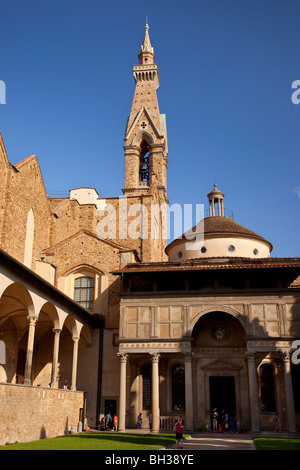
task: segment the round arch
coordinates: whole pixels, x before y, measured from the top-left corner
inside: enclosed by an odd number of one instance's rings
[[[38,317],[39,317],[41,313],[45,313],[53,323],[53,328],[57,329],[60,328],[61,321],[60,321],[57,309],[53,304],[49,302],[45,302],[45,303],[41,308],[39,312]]]
[[[191,320],[191,326],[190,330],[192,335],[194,328],[200,319],[206,314],[218,312],[228,314],[232,316],[237,319],[243,328],[246,334],[248,331],[248,323],[246,318],[237,310],[232,307],[228,306],[224,306],[216,305],[214,306],[210,306],[201,310],[194,315],[193,316]]]

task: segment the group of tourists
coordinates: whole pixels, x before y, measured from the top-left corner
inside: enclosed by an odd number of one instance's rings
[[[105,429],[108,431],[117,431],[118,429],[118,415],[117,417],[116,413],[112,419],[112,415],[108,412],[105,418]]]
[[[237,423],[237,417],[235,413],[234,412],[229,415],[224,409],[220,413],[215,407],[212,411],[211,416],[212,428],[213,432],[229,432],[233,433],[238,432]]]

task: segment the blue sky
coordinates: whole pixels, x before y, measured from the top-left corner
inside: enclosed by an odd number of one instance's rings
[[[273,256],[299,256],[300,170],[299,156],[300,140],[300,106],[292,103],[292,82],[300,79],[300,0],[155,0],[151,2],[111,0],[1,0],[0,11],[1,19],[0,40],[1,48],[0,79],[6,84],[6,105],[0,105],[0,128],[11,163],[16,163],[31,154],[37,154],[48,193],[63,192],[82,186],[95,187],[102,198],[120,195],[124,182],[123,135],[134,92],[132,66],[138,62],[138,52],[143,39],[146,15],[150,26],[150,36],[161,78],[158,93],[160,112],[166,114],[169,146],[168,195],[171,204],[207,204],[206,196],[216,182],[225,195],[225,206],[234,211],[235,220],[269,240],[274,245]]]

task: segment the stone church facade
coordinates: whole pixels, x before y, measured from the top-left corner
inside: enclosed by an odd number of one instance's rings
[[[146,24],[144,38],[139,55],[139,64],[134,66],[135,91],[124,137],[125,180],[122,197],[102,198],[93,187],[70,189],[70,198],[52,198],[47,195],[37,158],[34,154],[14,165],[10,163],[3,140],[0,135],[0,330],[0,409],[4,422],[0,436],[0,444],[61,434],[82,424],[85,428],[101,426],[107,410],[118,415],[120,431],[135,426],[138,414],[142,412],[144,428],[152,414],[152,430],[169,429],[178,413],[182,414],[188,431],[211,426],[210,417],[212,407],[237,413],[239,425],[255,431],[272,428],[275,412],[280,413],[282,429],[294,432],[299,428],[300,373],[291,356],[294,340],[300,338],[300,258],[271,258],[272,244],[224,214],[224,195],[216,186],[209,196],[209,215],[189,232],[167,246],[166,227],[168,142],[165,115],[160,113],[156,91],[159,85],[159,73]]]

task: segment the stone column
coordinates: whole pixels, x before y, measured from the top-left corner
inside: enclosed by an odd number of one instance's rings
[[[58,366],[59,348],[59,344],[60,334],[62,330],[60,329],[53,329],[54,334],[54,338],[53,357],[52,368],[51,383],[51,387],[54,388],[58,388]]]
[[[119,431],[125,431],[126,408],[126,368],[128,356],[128,354],[122,353],[117,353],[120,358],[120,385],[119,408]]]
[[[77,370],[78,358],[78,349],[79,337],[72,337],[73,343],[73,349],[72,368],[71,388],[71,390],[75,391],[76,389]]]
[[[29,326],[28,337],[27,345],[26,360],[24,378],[24,385],[31,385],[31,373],[32,371],[33,353],[34,344],[35,328],[37,320],[37,317],[33,317],[29,316],[28,318],[29,322]]]
[[[291,374],[290,353],[288,352],[283,352],[282,355],[283,360],[284,376],[285,390],[286,400],[286,404],[288,423],[288,430],[291,434],[296,432],[296,424],[295,413],[294,400],[292,382]]]
[[[152,432],[159,432],[160,427],[159,404],[159,364],[160,354],[156,353],[151,353],[152,359]]]
[[[193,431],[193,393],[192,372],[192,361],[193,353],[186,353],[185,356],[185,429],[189,431]]]
[[[251,420],[251,430],[254,432],[259,432],[260,428],[258,397],[257,382],[257,378],[255,362],[255,353],[247,353],[248,367],[248,371],[249,393],[250,406]]]

